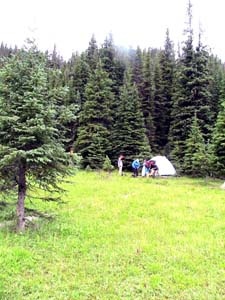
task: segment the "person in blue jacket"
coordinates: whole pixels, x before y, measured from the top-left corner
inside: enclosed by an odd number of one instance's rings
[[[136,177],[138,176],[138,171],[140,167],[140,164],[139,159],[137,159],[132,162],[133,176]]]

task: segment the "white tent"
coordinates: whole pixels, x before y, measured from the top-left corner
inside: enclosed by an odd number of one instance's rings
[[[176,171],[174,167],[170,161],[164,156],[156,156],[150,159],[155,161],[157,166],[158,166],[159,170],[158,172],[160,176],[172,176],[176,175]]]
[[[225,182],[221,185],[221,189],[224,189],[225,191]]]

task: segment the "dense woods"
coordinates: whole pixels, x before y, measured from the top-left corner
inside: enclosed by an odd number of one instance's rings
[[[6,185],[8,189],[18,184],[22,199],[26,193],[25,174],[33,176],[43,184],[45,178],[47,183],[54,182],[58,172],[65,171],[62,166],[68,163],[65,153],[78,153],[82,156],[81,163],[82,168],[102,169],[106,158],[115,166],[119,154],[125,154],[125,165],[128,169],[133,158],[145,159],[158,154],[165,155],[170,158],[180,174],[195,176],[212,176],[223,177],[225,168],[225,70],[223,62],[208,51],[208,47],[202,43],[201,31],[195,38],[192,27],[191,3],[188,7],[188,22],[183,34],[184,39],[177,54],[167,29],[165,35],[165,43],[162,49],[120,49],[114,43],[110,34],[100,47],[93,35],[87,49],[81,53],[73,53],[67,62],[57,52],[56,47],[51,54],[47,51],[43,53],[35,47],[35,42],[29,42],[25,49],[9,48],[3,42],[0,47],[0,136],[1,144],[0,155],[1,161],[0,170],[3,183],[11,179],[11,185]]]

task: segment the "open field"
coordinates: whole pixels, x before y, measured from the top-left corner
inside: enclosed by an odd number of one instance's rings
[[[40,300],[54,299],[58,300],[89,299],[112,300],[118,299],[137,300],[162,300],[166,299],[181,300],[225,300],[225,191],[220,189],[221,181],[183,178],[133,178],[128,174],[120,178],[115,172],[111,175],[104,173],[80,172],[65,185],[68,191],[62,204],[35,202],[26,204],[31,208],[52,214],[53,219],[43,219],[26,231],[25,235],[17,235],[5,227],[0,229],[0,299],[15,300],[27,299],[32,300]]]

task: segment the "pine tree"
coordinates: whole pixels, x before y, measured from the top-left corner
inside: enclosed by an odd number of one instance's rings
[[[32,42],[26,51],[24,50],[18,51],[16,55],[12,56],[0,71],[0,103],[1,107],[0,114],[0,158],[1,190],[8,192],[12,191],[16,193],[16,188],[18,189],[17,214],[17,231],[24,231],[25,227],[25,199],[29,190],[37,185],[46,190],[52,190],[57,189],[57,183],[60,179],[59,175],[65,176],[69,172],[68,163],[68,158],[64,150],[60,134],[57,128],[57,108],[55,99],[49,96],[49,89],[46,62],[43,55],[40,54]]]
[[[89,81],[86,86],[85,93],[86,101],[80,115],[80,126],[78,132],[78,137],[76,141],[75,148],[82,155],[83,159],[82,163],[84,168],[88,166],[93,169],[101,169],[103,165],[105,157],[110,149],[109,137],[112,120],[110,108],[110,104],[113,99],[111,88],[112,81],[108,77],[107,73],[103,70],[100,61],[97,68],[91,76]]]

